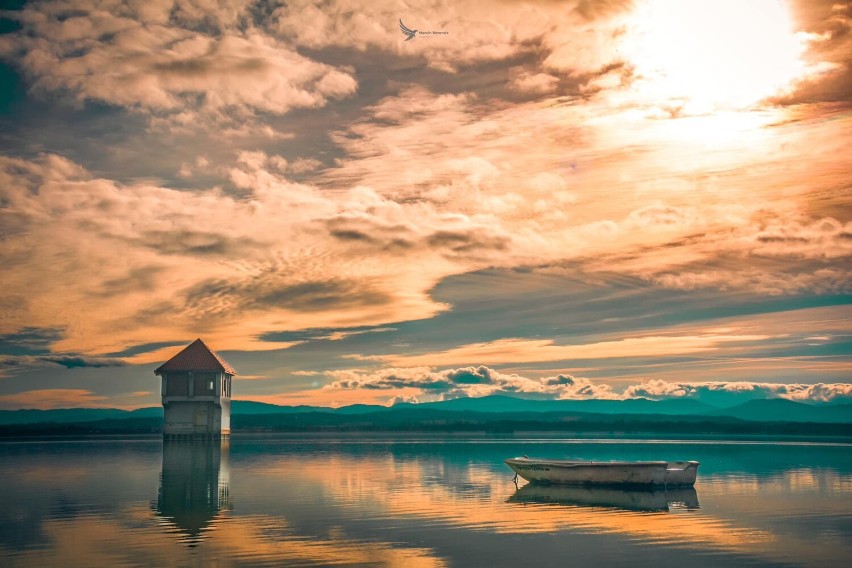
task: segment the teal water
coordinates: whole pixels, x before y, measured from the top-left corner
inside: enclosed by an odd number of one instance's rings
[[[227,445],[164,444],[159,439],[0,443],[0,566],[632,566],[845,566],[852,555],[852,446],[843,444],[759,442],[493,439],[305,439],[283,437],[235,438]],[[503,459],[521,454],[554,458],[701,461],[695,490],[654,492],[515,485]]]

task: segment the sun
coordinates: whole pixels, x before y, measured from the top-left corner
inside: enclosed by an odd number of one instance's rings
[[[672,106],[699,113],[722,109],[743,109],[788,88],[794,80],[804,75],[806,69],[801,57],[805,47],[803,36],[795,33],[786,5],[778,0],[650,0],[639,8],[626,30],[623,46],[623,56],[634,69],[634,91],[649,102]]]

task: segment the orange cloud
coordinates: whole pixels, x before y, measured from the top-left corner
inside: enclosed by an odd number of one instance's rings
[[[559,361],[582,359],[602,359],[628,357],[671,356],[706,352],[719,349],[726,344],[764,340],[770,337],[766,335],[737,335],[705,334],[690,336],[647,336],[581,345],[556,345],[554,340],[534,340],[515,338],[503,339],[485,343],[471,344],[447,350],[419,355],[385,355],[357,358],[381,361],[388,364],[402,367],[425,366],[446,366],[470,364],[496,364]]]
[[[447,307],[430,299],[426,292],[442,278],[465,265],[465,258],[486,256],[506,245],[498,230],[464,215],[444,215],[431,206],[398,204],[362,187],[334,195],[288,181],[280,175],[247,163],[241,170],[254,197],[250,200],[235,199],[215,189],[203,192],[185,192],[147,185],[126,186],[90,176],[83,168],[57,156],[45,156],[36,161],[0,158],[1,193],[17,211],[23,231],[9,236],[0,250],[6,269],[4,281],[9,298],[21,298],[0,325],[0,332],[13,333],[19,325],[64,328],[64,338],[52,346],[56,351],[91,354],[118,352],[136,344],[175,341],[201,335],[221,349],[268,350],[288,348],[295,343],[259,341],[262,334],[283,329],[350,327],[429,317]],[[132,363],[158,361],[168,348],[129,357]],[[83,317],[62,308],[69,305],[92,306]],[[420,260],[416,266],[404,261],[409,250],[416,251]],[[391,237],[391,227],[408,227],[406,236]],[[198,230],[197,218],[202,218],[217,231]],[[350,230],[343,223],[357,216],[358,231]],[[50,261],[61,248],[62,263]],[[18,255],[26,238],[27,258]],[[334,333],[330,338],[343,338],[346,332]]]
[[[113,151],[75,152],[80,164],[58,155],[0,158],[0,200],[4,205],[0,262],[4,266],[1,335],[27,328],[61,329],[62,337],[49,346],[56,353],[99,355],[202,335],[221,349],[260,351],[289,348],[296,343],[262,341],[270,332],[330,327],[329,339],[344,339],[350,332],[333,330],[430,318],[452,307],[432,297],[437,285],[449,277],[489,268],[547,267],[595,280],[602,272],[639,279],[659,288],[741,290],[770,294],[848,293],[850,234],[845,194],[852,119],[841,104],[793,109],[749,106],[695,114],[695,105],[668,92],[648,97],[661,55],[680,72],[695,73],[695,65],[682,66],[684,52],[625,50],[640,33],[672,21],[649,19],[631,2],[466,3],[424,2],[406,22],[422,29],[447,27],[451,35],[404,42],[398,31],[398,3],[339,0],[318,6],[280,5],[262,22],[247,2],[220,3],[202,10],[192,3],[113,3],[108,11],[43,2],[27,4],[16,14],[22,29],[0,36],[0,55],[19,68],[30,93],[102,102],[148,118],[163,144],[198,154],[174,160],[175,183],[135,181],[124,157],[142,144],[128,124],[127,145]],[[379,357],[391,365],[452,365],[702,353],[750,341],[740,338],[695,334],[633,338],[574,347],[520,338],[468,345],[435,354]],[[844,11],[807,9],[812,61],[844,62],[846,41],[829,27],[848,23]],[[411,69],[410,78],[378,82],[358,92],[364,50],[370,50],[371,68]],[[310,129],[296,133],[276,119],[294,108],[312,109]],[[790,28],[758,51],[789,53]],[[197,125],[216,125],[215,134],[191,143],[181,137]],[[165,350],[136,354],[127,361],[142,364],[165,359]],[[785,18],[773,1],[770,19],[755,22],[762,31]],[[168,172],[145,166],[151,179],[173,179]],[[718,82],[712,88],[741,88],[741,81]],[[705,77],[679,85],[691,92]],[[302,135],[324,139],[293,144]],[[207,175],[203,186],[184,186]]]
[[[26,408],[39,409],[97,407],[115,407],[113,399],[102,395],[98,395],[89,390],[77,389],[43,389],[22,392],[9,395],[0,395],[0,407],[12,409]],[[141,393],[146,395],[149,393]]]
[[[321,388],[267,395],[253,395],[245,398],[254,401],[287,406],[296,406],[301,405],[330,407],[334,408],[356,404],[367,404],[387,406],[395,399],[408,399],[415,398],[422,391],[411,387],[380,390],[354,390]]]
[[[330,100],[348,97],[357,90],[357,82],[348,72],[303,56],[289,45],[256,28],[241,33],[235,28],[238,18],[222,22],[219,35],[198,32],[191,17],[181,19],[180,10],[171,21],[146,21],[146,9],[135,11],[131,5],[115,12],[76,6],[81,14],[74,18],[64,19],[64,7],[46,4],[24,8],[21,18],[27,34],[4,36],[0,41],[0,56],[20,55],[19,63],[35,78],[37,89],[43,91],[68,90],[80,100],[97,100],[130,108],[178,115],[177,120],[186,121],[186,115],[196,111],[212,116],[237,109],[262,111],[281,114],[293,108],[322,107]],[[44,41],[50,41],[50,54],[43,50]]]

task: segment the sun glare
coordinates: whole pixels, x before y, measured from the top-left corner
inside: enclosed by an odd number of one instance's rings
[[[624,57],[634,66],[636,82],[634,86],[642,97],[654,103],[678,107],[690,112],[706,112],[721,108],[742,109],[782,90],[805,73],[805,66],[801,59],[803,40],[795,34],[786,6],[779,0],[651,0],[638,10],[634,25],[629,27],[625,38]]]

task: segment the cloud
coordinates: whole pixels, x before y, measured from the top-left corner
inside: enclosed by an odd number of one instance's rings
[[[45,409],[85,407],[112,407],[109,397],[95,394],[89,390],[79,389],[42,389],[40,390],[33,390],[7,395],[0,395],[0,407],[10,409],[29,408],[36,409]]]
[[[829,260],[852,256],[852,222],[842,222],[832,217],[810,218],[798,215],[781,215],[764,211],[754,216],[748,224],[723,234],[708,235],[696,244],[714,247],[718,252],[746,254],[757,257],[779,257]]]
[[[380,327],[376,328],[361,330],[345,330],[333,331],[325,335],[316,337],[315,339],[322,339],[332,341],[338,341],[354,336],[372,333],[381,333],[397,331],[397,329],[392,327]]]
[[[121,359],[98,357],[79,356],[64,354],[56,355],[0,355],[0,370],[5,369],[11,369],[32,368],[48,366],[61,366],[67,369],[80,368],[95,368],[124,366],[127,363]]]
[[[836,100],[842,83],[830,78],[847,68],[848,5],[822,2],[795,4],[809,70],[831,64],[808,80],[835,93],[802,105],[694,113],[665,93],[658,100],[636,90],[652,79],[627,49],[641,4],[618,1],[420,3],[403,17],[409,26],[450,31],[448,36],[402,41],[398,2],[268,2],[65,0],[27,3],[16,14],[22,28],[0,37],[0,55],[20,72],[28,91],[0,162],[0,260],[5,270],[0,333],[15,334],[31,328],[57,330],[33,355],[92,357],[201,336],[221,349],[270,350],[294,346],[302,340],[265,341],[276,334],[324,328],[329,339],[345,338],[360,329],[430,318],[453,308],[443,295],[449,277],[489,269],[549,270],[551,276],[683,292],[722,291],[736,296],[841,294],[849,291],[852,228],[842,188],[847,187],[850,119]],[[436,354],[448,367],[579,358],[735,352],[751,341],[683,332],[614,340],[587,337],[570,346],[527,337],[507,323],[507,332],[467,336]],[[427,354],[384,359],[389,365],[433,365]],[[161,350],[133,353],[132,362],[156,360]],[[31,118],[44,113],[44,128],[30,137]],[[745,18],[734,21],[738,40],[749,37]],[[752,62],[767,54],[763,44],[740,58]],[[707,73],[686,87],[706,84]],[[769,335],[753,329],[742,337]],[[34,154],[44,148],[66,154]]]
[[[396,201],[426,202],[476,218],[500,230],[503,239],[489,240],[495,249],[508,244],[491,266],[538,265],[570,260],[583,260],[586,271],[622,271],[668,287],[698,284],[778,294],[836,290],[846,276],[838,261],[852,255],[849,223],[832,188],[845,182],[836,158],[843,151],[837,130],[809,124],[806,146],[793,125],[774,125],[765,114],[743,112],[663,120],[634,115],[601,99],[570,105],[554,101],[487,105],[472,93],[438,94],[419,86],[408,86],[368,108],[369,116],[332,135],[345,154],[336,167],[323,172],[323,183],[363,184]],[[406,226],[392,226],[377,246],[411,248]],[[364,241],[364,235],[341,226],[340,237]],[[675,282],[680,273],[689,275],[690,284]],[[813,166],[825,173],[816,179],[809,172]]]
[[[434,371],[428,367],[388,368],[376,371],[367,371],[355,369],[331,371],[325,373],[335,381],[323,388],[327,390],[385,390],[418,389],[422,396],[447,398],[484,396],[499,393],[513,393],[537,395],[549,398],[614,398],[611,387],[603,384],[596,385],[588,379],[578,378],[563,374],[541,379],[531,379],[515,374],[508,374],[481,365],[438,371]],[[405,400],[412,400],[412,395],[406,395]]]
[[[376,306],[389,304],[392,300],[390,295],[377,287],[370,287],[366,281],[335,279],[327,279],[318,281],[282,282],[276,272],[268,275],[261,274],[243,283],[234,285],[227,279],[206,280],[192,286],[185,293],[187,307],[208,317],[227,316],[229,312],[241,310],[259,310],[271,308],[280,308],[303,312],[313,312],[361,306]]]
[[[836,103],[846,106],[850,105],[848,94],[852,88],[852,66],[848,55],[852,49],[852,4],[848,2],[838,2],[831,0],[799,0],[792,3],[792,9],[799,27],[799,34],[807,49],[804,56],[815,72],[811,75],[797,82],[785,92],[771,99],[774,103],[782,105],[791,105],[827,103]]]
[[[357,82],[349,72],[305,57],[290,46],[249,24],[250,18],[244,4],[200,6],[181,1],[175,8],[156,14],[137,3],[89,2],[81,1],[64,3],[46,2],[27,4],[17,16],[22,25],[21,30],[0,37],[0,56],[18,65],[31,80],[33,90],[43,93],[66,92],[80,101],[93,100],[157,114],[189,114],[194,110],[210,116],[226,113],[236,116],[259,111],[282,114],[294,108],[314,108],[324,106],[329,100],[348,97],[357,90]]]
[[[354,0],[335,0],[321,5],[300,2],[288,3],[275,9],[272,18],[275,30],[298,45],[313,49],[341,47],[364,51],[377,50],[426,61],[428,67],[451,73],[462,67],[484,62],[505,60],[542,49],[546,52],[560,51],[556,61],[564,68],[579,70],[600,66],[596,50],[588,48],[588,42],[597,39],[602,46],[611,35],[603,30],[598,37],[593,21],[599,28],[630,7],[630,2],[607,2],[605,8],[598,2],[594,8],[589,2],[530,2],[525,4],[469,2],[452,4],[436,1],[421,2],[407,13],[401,15],[399,4],[391,0],[374,1],[368,5]],[[406,25],[421,32],[414,41],[405,42],[398,28],[400,15]],[[429,35],[427,31],[446,31],[446,35]]]
[[[557,88],[559,81],[559,77],[545,73],[533,73],[522,71],[517,73],[511,78],[510,87],[520,92],[541,94],[554,92]]]
[[[451,388],[451,381],[442,376],[432,374],[427,366],[418,368],[387,368],[372,376],[361,370],[350,370],[328,371],[327,375],[336,380],[328,388],[350,389],[354,388],[375,389],[387,389],[407,387],[429,390],[433,389],[438,390]]]
[[[624,339],[576,345],[558,345],[551,339],[533,339],[511,338],[482,343],[470,344],[446,350],[418,355],[383,355],[357,358],[381,361],[394,366],[444,366],[473,363],[485,364],[528,363],[539,362],[633,357],[672,356],[703,353],[719,350],[731,344],[755,342],[766,340],[771,336],[756,334],[733,334],[705,333],[698,335],[629,337]]]
[[[724,290],[750,290],[760,294],[777,295],[788,295],[806,293],[829,294],[834,293],[843,294],[852,290],[852,271],[840,268],[816,268],[810,271],[803,270],[797,273],[793,273],[780,269],[768,271],[720,268],[705,265],[696,267],[685,266],[677,272],[666,272],[650,277],[654,282],[665,288],[683,290],[697,290],[705,288]]]
[[[673,231],[677,233],[690,229],[695,232],[687,238],[675,240],[667,246],[605,256],[588,264],[587,269],[629,273],[667,288],[685,290],[712,288],[724,290],[749,290],[760,294],[841,293],[849,290],[850,267],[848,260],[852,255],[852,223],[840,221],[832,217],[808,218],[800,214],[759,211],[738,226],[708,227],[698,211],[654,205],[631,212],[624,222],[611,229],[620,233],[631,230],[632,225],[643,227],[641,231]]]
[[[216,232],[186,229],[175,231],[162,230],[142,231],[138,243],[165,255],[224,255],[230,251],[227,249],[243,250],[247,248],[260,246],[260,243],[245,238],[231,239]]]
[[[516,374],[507,374],[485,366],[472,366],[434,372],[430,367],[392,368],[371,371],[359,370],[330,371],[325,374],[336,379],[324,389],[363,390],[376,390],[417,389],[418,394],[401,397],[410,402],[417,400],[466,396],[475,397],[496,394],[534,395],[550,399],[623,399],[646,398],[657,400],[676,398],[690,398],[721,406],[729,406],[754,399],[783,398],[803,402],[831,402],[852,400],[852,384],[841,383],[827,384],[782,384],[742,381],[720,382],[669,382],[662,380],[650,380],[626,386],[619,393],[607,384],[594,382],[590,379],[563,374],[539,378],[529,378]]]
[[[405,403],[412,404],[417,404],[419,401],[416,396],[403,396],[399,395],[388,399],[386,406],[393,406],[397,404],[401,404]]]
[[[292,163],[275,154],[256,150],[239,154],[236,163],[219,166],[230,176],[234,191],[213,187],[185,191],[150,182],[123,184],[93,175],[77,163],[53,154],[31,159],[0,157],[0,193],[7,207],[0,211],[6,236],[0,244],[6,286],[0,332],[12,333],[25,327],[62,328],[63,337],[50,348],[69,354],[102,355],[140,344],[183,340],[200,335],[224,349],[273,349],[256,338],[272,331],[378,325],[430,317],[450,307],[430,297],[430,290],[445,277],[490,267],[541,266],[571,261],[592,281],[602,272],[629,275],[671,289],[710,287],[777,293],[845,291],[850,228],[839,203],[829,204],[835,215],[817,215],[827,199],[817,198],[838,183],[838,143],[822,123],[809,132],[811,144],[799,147],[785,125],[780,127],[778,153],[751,167],[742,166],[739,154],[756,151],[740,146],[707,156],[708,164],[666,170],[667,146],[639,145],[642,151],[621,152],[596,124],[575,130],[565,124],[590,119],[585,110],[526,102],[511,108],[484,105],[472,94],[438,95],[420,87],[408,87],[398,96],[385,97],[369,110],[369,116],[334,135],[347,157],[311,185],[287,179]],[[493,346],[520,360],[583,355],[534,341]],[[448,351],[446,365],[497,364],[500,353]],[[672,342],[675,352],[698,352],[704,338]],[[84,321],[66,311],[69,305],[91,306]],[[811,162],[826,172],[812,182]],[[689,161],[695,146],[673,153]],[[437,362],[390,361],[395,366]],[[594,141],[584,146],[574,140],[590,136]],[[630,143],[632,126],[626,124],[623,134]],[[716,167],[729,172],[722,178],[712,173]],[[620,343],[613,352],[631,352]],[[700,349],[721,349],[711,342]],[[663,170],[662,179],[646,180]]]
[[[37,328],[23,327],[15,333],[4,335],[0,335],[0,348],[5,354],[14,355],[36,355],[49,353],[49,348],[51,343],[61,338],[62,334],[61,329],[51,328],[41,329]]]
[[[11,298],[7,317],[0,322],[0,333],[14,333],[32,327],[61,329],[61,337],[49,345],[52,352],[92,355],[119,352],[135,345],[174,342],[201,335],[221,349],[269,350],[276,347],[257,338],[270,332],[324,327],[334,329],[376,325],[427,317],[447,308],[428,297],[428,292],[442,277],[486,265],[512,245],[502,227],[482,218],[440,211],[430,203],[399,203],[362,186],[343,192],[325,193],[313,186],[290,182],[266,153],[242,154],[232,173],[242,192],[230,195],[217,188],[190,191],[173,189],[145,182],[127,185],[94,176],[77,164],[53,154],[30,160],[0,156],[0,197],[7,206],[2,212],[15,228],[0,244],[5,273],[6,298]],[[68,305],[97,306],[86,311],[86,321],[61,308]],[[408,263],[408,254],[417,254],[417,264]]]
[[[398,330],[392,327],[354,327],[341,329],[327,328],[306,329],[299,331],[280,332],[268,334],[261,339],[275,342],[284,340],[289,341],[340,341],[355,336],[367,334],[393,332]]]
[[[350,67],[323,62],[305,55],[329,48],[376,50],[401,59],[423,59],[430,68],[452,73],[484,62],[505,60],[549,50],[548,65],[564,72],[588,73],[617,60],[617,50],[606,50],[619,23],[600,29],[615,13],[625,13],[630,3],[612,3],[607,10],[591,10],[586,2],[481,5],[477,2],[450,6],[442,2],[423,2],[407,20],[421,30],[420,41],[404,42],[398,28],[399,6],[395,1],[374,2],[367,6],[351,0],[338,0],[320,5],[298,2],[268,7],[258,2],[204,3],[185,1],[154,3],[76,0],[65,2],[33,2],[11,15],[21,22],[21,30],[0,37],[0,57],[19,65],[37,93],[66,93],[78,101],[98,101],[168,117],[170,125],[188,125],[199,118],[236,126],[257,112],[282,114],[296,108],[318,108],[355,94],[358,84]],[[556,77],[540,72],[517,77],[512,86],[525,92],[550,93]],[[429,36],[428,29],[447,31],[448,35]],[[601,49],[587,48],[592,39]]]
[[[779,384],[741,381],[725,382],[702,382],[692,383],[668,382],[661,380],[652,380],[627,387],[623,393],[623,398],[649,398],[654,399],[677,398],[691,398],[722,406],[731,405],[753,399],[782,398],[803,402],[829,402],[837,400],[852,399],[852,384],[837,383],[833,384]]]

